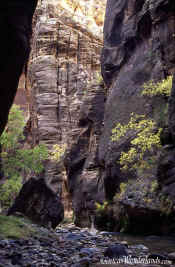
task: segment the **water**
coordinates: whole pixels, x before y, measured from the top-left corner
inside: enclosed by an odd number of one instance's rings
[[[175,252],[175,236],[157,236],[155,235],[149,236],[131,235],[123,233],[117,232],[99,232],[95,227],[94,223],[95,219],[95,218],[94,214],[90,216],[91,222],[91,226],[89,230],[90,233],[95,236],[96,235],[101,235],[111,237],[111,241],[115,243],[116,242],[127,242],[128,245],[143,245],[149,248],[150,253],[156,253],[161,254]]]
[[[93,215],[90,216],[91,222],[91,226],[89,231],[92,235],[96,235],[98,231],[95,227],[94,220],[95,222],[95,216]]]
[[[107,233],[111,235],[113,240],[117,242],[122,242],[126,241],[129,245],[140,245],[140,244],[144,245],[149,248],[149,250],[153,253],[164,254],[165,252],[168,253],[175,252],[175,237],[165,236],[146,236],[148,237],[142,236],[133,236],[128,234],[118,233]],[[105,236],[105,231],[104,234]]]

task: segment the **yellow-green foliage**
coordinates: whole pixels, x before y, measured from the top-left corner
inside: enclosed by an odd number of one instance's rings
[[[127,187],[127,183],[121,183],[120,186],[120,191],[122,194],[125,193]]]
[[[152,97],[152,96],[163,95],[169,97],[171,92],[172,86],[172,84],[173,76],[168,76],[168,77],[160,82],[156,83],[152,81],[149,82],[144,84],[144,89],[142,93],[142,95],[146,95]]]
[[[66,144],[61,145],[55,144],[53,147],[53,149],[51,153],[51,159],[54,161],[59,162],[61,158],[64,154],[66,150],[66,146],[67,148]]]
[[[128,183],[120,183],[120,192],[116,194],[115,198],[118,199],[120,199],[126,191],[127,189]]]
[[[105,200],[103,204],[101,204],[97,202],[95,203],[96,205],[96,211],[99,212],[104,212],[108,205],[108,202],[106,201]]]
[[[151,193],[155,192],[158,187],[158,183],[156,179],[155,181],[152,181],[150,191]]]
[[[129,168],[133,169],[137,169],[139,167],[146,168],[149,166],[145,160],[144,162],[144,156],[145,156],[147,152],[152,152],[154,148],[160,148],[161,146],[160,140],[160,136],[162,129],[157,129],[156,123],[151,119],[146,119],[144,115],[139,115],[132,113],[131,116],[129,123],[125,125],[118,123],[114,129],[112,131],[112,141],[118,141],[123,137],[127,135],[129,131],[133,132],[134,137],[131,141],[131,145],[130,149],[126,152],[121,152],[120,159],[119,161],[122,166],[122,170],[127,170]]]
[[[103,83],[103,78],[101,74],[102,73],[97,72],[96,76],[96,80],[98,83],[99,84]]]
[[[174,203],[172,199],[171,200],[170,196],[160,195],[160,209],[163,215],[164,214],[169,215],[172,211],[173,213],[174,207]]]

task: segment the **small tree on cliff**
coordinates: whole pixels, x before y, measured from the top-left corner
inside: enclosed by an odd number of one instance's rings
[[[122,167],[122,170],[132,169],[146,169],[151,167],[149,166],[157,160],[156,154],[156,151],[161,148],[161,134],[163,129],[158,127],[158,124],[153,119],[147,118],[143,115],[134,114],[132,113],[128,124],[123,125],[119,123],[113,128],[111,137],[112,141],[120,141],[120,139],[124,137],[127,138],[129,135],[130,143],[130,148],[126,151],[121,151],[119,162]],[[168,76],[168,77],[160,82],[156,83],[152,81],[148,83],[144,84],[144,89],[142,95],[150,97],[158,96],[162,96],[167,99],[170,95],[171,90],[172,86],[172,76]]]
[[[141,169],[149,168],[152,157],[152,155],[156,149],[161,147],[160,136],[162,129],[157,127],[156,123],[151,119],[146,119],[144,115],[131,114],[131,117],[129,123],[125,125],[118,123],[112,131],[112,141],[119,141],[122,137],[127,136],[130,132],[133,137],[130,143],[131,143],[130,149],[126,152],[122,151],[120,157],[119,161],[122,167],[122,170],[143,168]],[[146,160],[144,159],[146,155],[149,155]]]
[[[20,148],[20,140],[24,139],[23,133],[23,129],[25,124],[25,118],[22,110],[17,105],[13,105],[9,114],[8,123],[3,133],[0,138],[0,142],[2,147],[2,151],[1,155],[2,161],[2,169],[4,177],[5,182],[0,185],[0,199],[1,205],[5,208],[9,207],[20,190],[22,185],[22,178],[21,174],[24,170],[27,175],[34,174],[39,174],[43,169],[43,161],[48,158],[48,151],[45,145],[39,145],[33,148],[27,149]]]

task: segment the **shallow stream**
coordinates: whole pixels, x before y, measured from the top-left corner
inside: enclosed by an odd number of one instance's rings
[[[106,232],[102,232],[102,233],[112,237],[112,240],[122,242],[126,241],[129,245],[137,245],[142,244],[149,248],[150,251],[155,253],[159,253],[161,254],[175,252],[175,237],[165,236],[135,236],[127,234],[111,232],[112,233]]]

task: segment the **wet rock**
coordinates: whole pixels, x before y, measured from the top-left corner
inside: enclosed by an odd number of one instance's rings
[[[148,248],[148,247],[145,246],[141,244],[137,245],[132,246],[132,248],[143,250],[146,251],[150,250]]]
[[[21,190],[12,207],[9,209],[8,214],[9,215],[13,214],[17,212],[20,212],[31,219],[31,220],[45,226],[54,228],[63,220],[64,216],[64,209],[62,204],[58,196],[48,187],[43,179],[39,179],[31,178],[29,181],[24,184]]]
[[[90,267],[90,263],[91,261],[89,257],[84,257],[77,263],[82,267]]]
[[[76,241],[80,240],[84,238],[84,236],[79,234],[72,234],[70,233],[64,237],[66,238],[64,239],[72,241]]]
[[[155,259],[164,260],[168,260],[168,258],[166,256],[158,254],[150,254],[148,257],[148,259]]]
[[[173,260],[175,260],[175,252],[170,253],[168,255],[168,259]]]
[[[12,253],[13,254],[9,257],[11,258],[11,263],[14,265],[20,265],[22,261],[22,254],[18,252],[16,252]]]
[[[95,238],[86,230],[80,230],[71,226],[64,227],[60,227],[55,231],[49,231],[37,225],[33,225],[40,234],[40,235],[28,240],[18,239],[20,240],[0,240],[0,267],[8,266],[9,267],[15,266],[12,263],[13,258],[13,263],[18,262],[16,266],[25,267],[48,266],[59,267],[57,266],[66,267],[83,267],[100,266],[100,262],[107,259],[104,255],[107,249],[115,247],[109,254],[116,258],[126,256],[126,251],[129,252],[129,257],[134,258],[144,257],[148,256],[157,258],[157,254],[152,253],[145,249],[145,245],[128,245],[129,249],[124,245],[120,243],[116,243],[116,236],[111,235],[102,239],[99,233]],[[80,237],[83,231],[86,232],[86,236],[84,233],[84,239],[71,241],[65,238],[68,234]],[[48,233],[47,238],[43,235]],[[101,245],[103,239],[104,246]],[[115,245],[109,246],[110,243]],[[164,255],[163,253],[158,255]],[[108,255],[109,260],[111,259]]]
[[[128,254],[125,246],[121,244],[117,244],[110,246],[105,250],[104,255],[106,257],[113,258],[117,258],[125,256],[129,255]]]
[[[99,252],[99,250],[94,248],[82,248],[80,251],[80,255],[86,255],[90,257],[91,257],[98,252]]]

